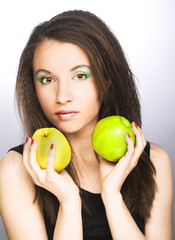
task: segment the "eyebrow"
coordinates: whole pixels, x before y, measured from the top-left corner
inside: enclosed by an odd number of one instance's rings
[[[70,71],[73,71],[79,68],[84,67],[89,68],[90,70],[90,66],[83,64],[82,65],[78,65],[72,68]]]
[[[83,64],[82,65],[78,65],[72,68],[70,71],[73,71],[79,68],[85,67],[90,69],[90,66]],[[40,72],[44,72],[48,74],[51,74],[51,72],[47,70],[43,69],[38,69],[35,74],[36,75]]]
[[[50,74],[51,74],[51,72],[44,69],[38,69],[35,73],[36,76],[39,72],[44,72]]]

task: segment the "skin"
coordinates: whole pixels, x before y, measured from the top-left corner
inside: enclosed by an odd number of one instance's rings
[[[47,40],[36,50],[33,63],[35,75],[34,79],[38,98],[44,112],[50,121],[64,133],[73,147],[78,166],[80,170],[79,176],[82,188],[94,193],[101,193],[102,199],[104,204],[109,225],[113,238],[123,240],[128,239],[139,240],[144,239],[153,240],[157,239],[166,240],[171,240],[172,196],[173,195],[171,166],[169,158],[165,151],[157,146],[151,145],[151,158],[156,168],[156,180],[158,189],[151,212],[151,216],[145,226],[146,232],[145,236],[141,233],[131,216],[123,201],[120,191],[124,181],[128,175],[137,164],[140,156],[143,151],[146,144],[142,131],[132,123],[132,127],[133,131],[136,136],[136,144],[135,148],[131,138],[127,134],[125,138],[128,145],[128,150],[125,156],[121,158],[117,165],[101,159],[99,163],[94,154],[91,143],[91,135],[98,118],[98,112],[100,108],[100,102],[94,80],[90,74],[86,80],[77,79],[77,71],[84,71],[89,73],[89,62],[85,53],[78,47],[72,44],[55,42]],[[37,141],[32,142],[30,138],[24,148],[24,156],[12,151],[0,161],[0,187],[1,191],[0,198],[1,202],[0,209],[7,233],[10,240],[30,239],[47,239],[46,231],[42,215],[37,202],[33,203],[35,192],[34,183],[46,189],[54,194],[60,202],[60,207],[54,233],[54,239],[83,239],[82,232],[81,203],[78,189],[67,172],[64,170],[58,173],[54,172],[53,163],[55,151],[55,146],[51,149],[48,157],[46,170],[41,170],[36,161],[36,155]],[[69,119],[59,119],[54,113],[62,108],[77,110],[78,114]],[[45,70],[47,70],[48,80],[49,84],[45,85],[41,82],[41,76],[46,74]],[[85,65],[87,66],[77,70],[75,72],[71,70],[80,65]],[[44,71],[37,71],[40,69],[45,69]]]
[[[70,134],[75,132],[79,135],[80,130],[91,132],[94,125],[97,121],[98,113],[100,106],[100,102],[94,81],[90,71],[90,64],[88,59],[84,52],[80,48],[75,45],[67,43],[59,43],[55,41],[46,41],[41,46],[36,49],[33,62],[35,77],[35,85],[38,98],[44,112],[47,117],[54,125],[68,136]],[[64,109],[78,111],[78,114],[73,118],[65,120],[60,120],[54,113]],[[44,81],[45,85],[37,80],[44,75],[50,78],[50,82],[47,80]],[[41,71],[38,69],[44,69]]]

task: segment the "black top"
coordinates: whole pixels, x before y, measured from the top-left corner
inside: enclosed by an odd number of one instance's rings
[[[98,194],[92,193],[81,188],[82,192],[82,196],[81,196],[86,203],[86,204],[89,210],[90,208],[91,214],[87,214],[82,210],[83,232],[83,239],[86,240],[111,240],[112,238],[109,227],[106,215],[105,210],[101,196],[101,194]],[[49,219],[45,216],[44,216],[47,232],[49,240],[52,240],[55,226],[50,223]],[[132,216],[137,225],[143,234],[145,233],[145,224],[144,220],[140,219],[138,215],[135,213],[133,213]],[[20,145],[9,150],[9,151],[12,150],[17,152],[21,154],[23,154],[23,150],[24,144]],[[150,145],[148,142],[145,148],[145,149],[148,155],[150,156]]]

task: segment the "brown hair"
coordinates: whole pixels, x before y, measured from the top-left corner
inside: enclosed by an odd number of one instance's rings
[[[117,39],[101,19],[89,12],[75,10],[73,11],[63,12],[50,20],[39,25],[34,29],[22,54],[20,61],[16,85],[16,97],[20,116],[27,133],[30,137],[39,128],[52,126],[44,114],[37,98],[33,78],[33,58],[35,50],[44,40],[51,39],[63,42],[67,42],[75,44],[85,51],[88,57],[90,62],[92,74],[95,80],[102,102],[99,114],[99,119],[112,115],[121,115],[125,117],[130,121],[134,121],[141,127],[140,105],[133,75],[129,67],[123,51]],[[129,175],[125,181],[122,188],[122,193],[125,203],[131,212],[135,212],[143,219],[150,217],[150,211],[155,194],[156,186],[154,178],[155,171],[154,167],[147,154],[143,151],[138,164],[135,168]],[[36,186],[37,196],[41,207],[51,219],[53,223],[56,219],[56,213],[55,209],[59,207],[57,199],[49,192]],[[73,161],[72,160],[67,169],[75,182],[79,185],[77,176]]]

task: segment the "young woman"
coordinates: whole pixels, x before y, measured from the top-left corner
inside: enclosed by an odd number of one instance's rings
[[[64,240],[97,239],[137,240],[146,239],[153,240],[157,239],[166,240],[171,240],[172,196],[172,177],[170,161],[166,152],[159,147],[145,141],[141,128],[140,107],[132,72],[130,70],[119,42],[104,23],[94,15],[88,12],[78,11],[69,11],[58,15],[52,19],[37,26],[32,33],[21,57],[16,85],[16,94],[19,112],[27,134],[26,143],[11,149],[8,153],[0,162],[0,198],[1,202],[0,209],[9,240],[35,240],[53,239]],[[97,121],[111,115],[122,115],[132,122],[132,128],[136,138],[136,147],[127,134],[125,138],[128,145],[128,152],[115,164],[110,163],[96,154],[92,147],[91,138],[92,132]],[[41,170],[36,160],[37,141],[31,138],[36,129],[45,127],[56,127],[65,135],[71,146],[72,154],[71,161],[66,169],[58,173],[54,171],[53,162],[55,151],[54,144],[50,149],[46,170]]]

